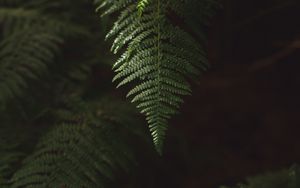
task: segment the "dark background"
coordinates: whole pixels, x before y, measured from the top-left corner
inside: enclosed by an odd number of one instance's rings
[[[220,185],[233,185],[247,177],[266,172],[286,168],[300,161],[299,139],[300,127],[300,112],[299,108],[300,80],[299,70],[300,66],[300,2],[284,0],[227,0],[223,2],[223,7],[214,18],[208,32],[209,36],[208,45],[209,57],[212,67],[193,88],[193,95],[187,98],[181,110],[181,114],[174,118],[170,124],[169,138],[166,144],[164,161],[171,170],[170,178],[185,188],[214,188]]]
[[[179,114],[171,119],[163,154],[161,158],[152,159],[152,155],[144,159],[138,175],[145,188],[153,187],[158,188],[218,188],[222,185],[231,186],[243,181],[248,177],[267,172],[287,168],[296,163],[300,164],[300,151],[298,147],[300,128],[300,88],[300,77],[299,73],[300,63],[300,0],[222,0],[223,8],[218,10],[207,30],[208,40],[206,44],[211,68],[193,86],[193,92],[192,96],[185,97],[185,103],[181,108]],[[98,15],[94,12],[95,6],[90,4],[86,7],[81,7],[80,1],[74,1],[74,9],[69,8],[68,1],[60,1],[66,3],[67,10],[76,12],[75,21],[87,26],[92,32],[92,37],[73,41],[63,52],[64,57],[60,61],[85,62],[87,58],[98,63],[92,67],[91,83],[83,85],[92,91],[86,98],[93,98],[108,90],[110,96],[125,100],[127,89],[115,89],[115,84],[110,83],[114,73],[111,69],[111,64],[118,57],[109,52],[110,41],[104,42],[104,31],[109,29],[116,15],[107,20],[103,20],[102,26]],[[33,115],[45,106],[58,103],[52,99],[54,94],[60,98],[60,93],[50,87],[60,85],[56,83],[48,86],[52,92],[45,94],[49,88],[43,89],[35,95],[33,101],[43,101],[40,107],[34,103]],[[30,126],[23,122],[23,129],[33,131],[33,136],[29,139],[31,149],[41,133],[35,133],[37,126],[44,132],[43,122],[47,125],[53,123],[45,117],[36,122]],[[143,157],[148,154],[147,148],[142,148],[139,154]],[[145,122],[141,125],[148,130]],[[91,54],[81,54],[91,50]],[[78,6],[83,13],[78,13]],[[23,104],[31,103],[31,99]],[[80,15],[90,13],[85,17]],[[94,58],[93,53],[99,54]]]

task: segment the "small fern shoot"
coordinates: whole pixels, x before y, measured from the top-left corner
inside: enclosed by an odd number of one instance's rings
[[[150,0],[139,0],[137,7],[138,9],[139,15],[141,16],[144,10],[149,3]]]

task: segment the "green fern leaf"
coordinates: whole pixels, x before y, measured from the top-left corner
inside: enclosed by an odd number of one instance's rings
[[[161,153],[168,121],[173,115],[177,113],[181,103],[183,103],[182,96],[191,94],[190,85],[187,80],[188,77],[195,77],[208,69],[208,65],[206,56],[202,46],[189,34],[172,23],[167,16],[171,9],[180,16],[184,16],[184,12],[187,2],[179,0],[154,0],[150,2],[149,0],[141,0],[137,2],[128,0],[122,0],[114,1],[104,0],[98,9],[104,12],[102,15],[110,14],[117,11],[121,12],[119,17],[107,37],[115,37],[111,50],[115,53],[119,52],[121,49],[126,48],[120,59],[114,64],[113,69],[116,73],[113,82],[118,81],[118,87],[128,84],[132,82],[137,85],[128,92],[127,97],[132,97],[132,102],[136,103],[141,112],[145,114],[157,151]],[[134,9],[135,5],[139,8]]]

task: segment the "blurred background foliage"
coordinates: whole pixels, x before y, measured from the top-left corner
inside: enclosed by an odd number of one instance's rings
[[[0,0],[0,180],[0,187],[29,187],[33,184],[43,186],[46,181],[52,182],[52,187],[76,187],[87,181],[87,187],[142,187],[215,188],[223,185],[227,187],[252,188],[299,187],[299,170],[295,163],[300,163],[299,136],[299,93],[299,40],[300,28],[297,22],[300,12],[300,3],[296,0],[287,1],[275,0],[254,0],[250,1],[226,0],[222,2],[223,7],[207,30],[210,38],[206,43],[212,67],[193,88],[193,95],[187,98],[180,115],[172,119],[163,157],[158,157],[154,150],[149,133],[141,117],[129,103],[123,101],[126,91],[116,90],[111,82],[112,76],[111,66],[116,57],[109,52],[109,43],[104,42],[104,36],[112,24],[115,15],[100,19],[95,12],[95,4],[89,0],[64,1],[32,0]],[[245,177],[254,177],[245,181]]]

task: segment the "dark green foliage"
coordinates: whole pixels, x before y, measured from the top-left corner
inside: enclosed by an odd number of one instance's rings
[[[126,48],[121,57],[113,66],[116,75],[113,80],[119,82],[117,88],[126,84],[133,83],[134,87],[129,92],[127,97],[132,97],[132,102],[136,103],[141,112],[145,115],[151,131],[156,149],[161,153],[168,121],[173,115],[177,113],[181,103],[183,103],[182,95],[183,96],[192,94],[188,78],[193,78],[198,75],[207,70],[208,64],[205,51],[202,44],[196,41],[194,37],[183,28],[173,24],[175,20],[168,18],[168,14],[176,14],[184,19],[189,5],[191,5],[190,1],[170,0],[140,1],[136,5],[136,1],[130,0],[121,0],[117,1],[103,0],[98,9],[100,9],[102,15],[108,15],[118,11],[122,12],[109,33],[106,38],[115,37],[111,50],[116,53],[125,47]],[[213,14],[214,10],[209,8],[215,5],[216,1],[205,1],[205,6],[201,3],[195,3],[198,12],[203,12],[200,19],[202,23],[206,23],[209,16]]]
[[[0,183],[1,187],[4,186],[8,185],[7,179],[14,173],[15,168],[18,161],[24,157],[24,153],[20,151],[18,151],[18,144],[12,142],[2,138],[0,141],[1,142],[0,149]],[[3,129],[0,130],[3,131]]]
[[[106,28],[99,28],[99,23],[95,14],[93,4],[88,1],[51,1],[43,0],[23,1],[0,1],[0,88],[0,101],[1,105],[0,116],[0,188],[29,187],[109,187],[131,184],[134,175],[130,175],[137,166],[141,154],[137,153],[138,146],[150,151],[154,148],[148,147],[149,139],[146,132],[142,130],[130,106],[117,101],[114,97],[106,98],[102,96],[108,95],[105,87],[100,84],[96,87],[92,85],[91,70],[95,64],[99,63],[100,57],[104,59],[102,67],[109,63],[105,53],[99,54],[99,50],[104,49],[106,45],[98,44],[95,35],[103,36],[97,32],[103,32]]]
[[[0,1],[0,22],[3,27],[2,35],[3,39],[0,44],[0,106],[4,107],[6,102],[12,99],[22,96],[24,91],[28,90],[28,83],[33,80],[37,80],[43,77],[48,70],[51,63],[52,65],[62,50],[65,39],[85,34],[88,32],[75,24],[70,23],[68,20],[58,19],[45,12],[43,7],[35,7],[33,2],[29,1],[25,3],[21,1],[12,2]],[[48,6],[46,4],[42,6]]]
[[[233,188],[299,188],[300,186],[300,169],[298,165],[296,165],[291,168],[287,170],[283,170],[278,172],[269,173],[262,175],[250,178],[247,179],[247,183],[243,183]],[[226,187],[220,187],[223,188],[228,188]]]
[[[38,130],[29,131],[28,126],[24,124],[14,124],[11,120],[10,124],[5,122],[2,117],[1,119],[2,122],[0,128],[0,187],[8,186],[8,183],[10,178],[20,166],[20,161],[22,161],[31,150],[29,146],[36,141],[31,136],[38,133]]]
[[[89,119],[85,118],[94,116],[86,111],[84,116],[73,119],[68,119],[69,123],[64,123],[56,127],[45,136],[41,140],[37,146],[34,153],[25,159],[20,169],[11,178],[10,183],[12,188],[25,187],[60,187],[64,186],[69,187],[86,187],[90,188],[97,187],[110,187],[120,182],[125,174],[131,172],[137,161],[133,148],[130,147],[130,139],[133,143],[140,135],[136,134],[125,127],[136,127],[134,123],[122,118],[112,116],[108,117],[103,113],[96,112],[97,117]],[[96,110],[91,107],[88,109]]]
[[[44,73],[47,69],[47,65],[53,61],[55,57],[59,50],[59,44],[62,43],[62,39],[57,36],[53,35],[45,30],[41,29],[40,31],[31,29],[26,30],[21,33],[17,33],[10,36],[5,39],[2,43],[0,48],[1,52],[0,64],[1,76],[1,88],[0,101],[2,102],[7,100],[12,97],[17,97],[22,96],[23,90],[27,88],[27,81],[31,79],[36,79]]]
[[[6,186],[11,188],[24,187],[60,187],[64,186],[69,187],[96,187],[114,187],[126,184],[130,184],[134,176],[130,175],[138,165],[139,157],[144,155],[138,153],[138,147],[133,147],[130,145],[138,143],[143,148],[144,152],[153,148],[147,147],[149,140],[147,134],[141,128],[139,121],[137,119],[130,118],[133,112],[127,105],[112,98],[105,98],[104,100],[85,102],[81,99],[75,99],[66,101],[61,105],[60,110],[56,109],[56,117],[60,123],[52,128],[47,134],[40,139],[32,154],[25,158],[25,153],[17,146],[25,143],[19,143],[16,146],[16,141],[24,142],[23,139],[16,137],[8,143],[8,138],[2,137],[0,148],[1,153],[0,162],[1,166],[0,173],[0,187]],[[8,133],[14,129],[7,130],[1,127],[1,133]]]

